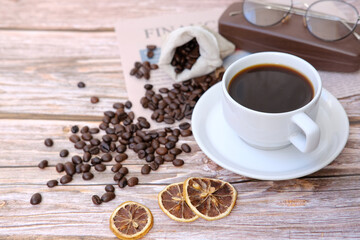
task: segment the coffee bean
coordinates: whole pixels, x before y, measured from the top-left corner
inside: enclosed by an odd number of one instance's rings
[[[114,192],[115,190],[114,186],[110,184],[109,184],[105,186],[105,191],[108,192]]]
[[[90,132],[89,131],[89,127],[87,126],[83,126],[80,131],[82,134]]]
[[[113,178],[115,182],[121,180],[124,176],[125,175],[118,172],[114,175],[114,177]]]
[[[78,173],[82,173],[81,166],[84,164],[81,163],[76,165],[75,166],[75,172]]]
[[[147,154],[144,150],[140,150],[139,152],[138,150],[138,157],[141,159],[145,158]]]
[[[161,156],[156,156],[154,160],[154,162],[155,162],[159,165],[163,164],[164,162],[163,157]]]
[[[74,164],[78,164],[82,163],[82,158],[80,156],[76,155],[72,157],[72,161]]]
[[[178,129],[173,129],[172,134],[177,137],[180,136],[180,130]]]
[[[100,149],[96,146],[92,146],[94,147],[90,147],[89,152],[90,154],[95,155],[99,153],[100,151]]]
[[[188,129],[186,130],[181,130],[180,132],[182,137],[192,136],[190,135],[192,135],[192,131]]]
[[[42,169],[46,168],[48,165],[48,161],[46,160],[42,160],[38,165],[39,168]]]
[[[156,45],[154,45],[150,44],[152,45],[147,45],[146,48],[151,51],[155,50],[156,49]]]
[[[153,85],[149,84],[145,84],[144,87],[146,90],[151,90],[153,87]]]
[[[148,164],[144,164],[142,168],[141,169],[141,173],[144,174],[149,174],[151,169],[149,165]]]
[[[93,157],[95,158],[91,159],[91,164],[94,165],[99,164],[103,161],[99,158],[97,157]]]
[[[173,165],[176,166],[182,166],[184,163],[184,161],[180,159],[176,159],[173,161]]]
[[[151,70],[155,70],[159,68],[160,67],[156,64],[151,64],[150,67]]]
[[[120,153],[124,153],[126,150],[126,146],[121,144],[118,146],[117,145],[116,152]]]
[[[112,155],[108,153],[107,153],[103,155],[102,154],[101,160],[105,162],[110,162],[112,159]]]
[[[159,131],[158,134],[159,138],[160,137],[166,137],[167,133],[164,131]],[[167,138],[165,138],[165,139],[166,139]]]
[[[173,161],[175,159],[175,155],[169,154],[167,154],[163,156],[164,161],[169,162]]]
[[[83,149],[86,145],[87,144],[83,141],[79,141],[75,143],[74,147],[77,149]]]
[[[113,106],[114,109],[119,109],[124,108],[124,104],[117,102],[118,103],[114,103]]]
[[[66,184],[72,181],[72,176],[68,175],[65,175],[60,178],[60,183],[62,184]]]
[[[83,155],[83,161],[86,162],[90,161],[92,156],[91,153],[87,152],[86,151]]]
[[[90,144],[94,146],[96,146],[100,145],[101,141],[98,139],[96,138],[94,138],[90,140]]]
[[[160,147],[156,149],[156,153],[160,155],[164,155],[168,152],[167,148],[163,147]]]
[[[78,82],[77,86],[79,87],[77,88],[85,88],[85,86],[86,86],[84,82]]]
[[[56,171],[59,173],[64,171],[64,164],[60,163],[59,162],[56,166]]]
[[[176,143],[178,141],[178,137],[174,136],[175,135],[171,135],[167,137],[168,141],[170,141]]]
[[[148,154],[145,159],[147,162],[151,162],[154,161],[154,157],[155,158],[153,154]]]
[[[169,153],[175,155],[177,155],[181,153],[182,151],[182,150],[178,148],[174,148],[170,150]]]
[[[30,203],[33,205],[37,205],[37,204],[41,203],[42,199],[42,197],[40,193],[36,193],[34,194],[33,194],[30,200]]]
[[[132,105],[131,101],[126,101],[125,104],[125,108],[129,109],[133,106]]]
[[[155,150],[153,147],[149,147],[145,149],[145,152],[148,154],[152,154],[156,151]]]
[[[82,173],[89,172],[91,168],[91,165],[89,164],[82,164],[80,168]]]
[[[141,150],[145,150],[147,148],[147,144],[145,143],[138,143],[135,147],[135,148],[137,151]]]
[[[64,165],[65,173],[66,171],[67,175],[71,175],[70,176],[74,175],[76,171],[75,172],[75,167],[73,163],[71,162],[66,162]]]
[[[176,143],[171,141],[170,141],[166,143],[165,146],[167,149],[171,149],[175,147]]]
[[[104,202],[108,202],[114,199],[116,195],[112,192],[107,192],[101,196],[101,201]]]
[[[103,141],[100,145],[100,148],[99,148],[102,152],[107,153],[110,151],[110,145],[108,143],[104,142]]]
[[[58,185],[58,181],[56,180],[51,180],[47,182],[47,186],[50,188],[52,188]]]
[[[111,171],[115,173],[119,171],[122,166],[122,164],[120,163],[118,163],[114,165],[113,166],[111,169]]]
[[[152,148],[155,149],[159,148],[160,144],[158,140],[154,139],[151,143]]]
[[[154,52],[152,51],[148,51],[147,54],[148,59],[149,58],[153,58],[154,56]]]
[[[122,179],[118,182],[118,186],[121,188],[123,188],[127,185],[127,181],[126,177],[125,177],[121,178]]]
[[[159,143],[163,144],[164,146],[168,141],[168,139],[164,137],[159,137],[158,139]]]
[[[120,167],[119,173],[120,173],[124,175],[128,174],[128,168],[124,167],[122,167],[121,169]]]
[[[138,184],[139,181],[137,177],[131,177],[127,182],[129,187],[132,187]]]
[[[159,164],[154,161],[150,163],[149,164],[150,168],[155,171],[156,170],[159,168]]]
[[[101,198],[97,195],[93,195],[92,198],[92,202],[96,205],[100,205],[102,202]]]
[[[181,149],[186,153],[192,152],[191,151],[191,147],[187,144],[185,143],[181,145]]]
[[[71,127],[71,132],[75,134],[79,131],[79,127],[76,125],[75,125]]]
[[[85,141],[89,141],[93,138],[92,137],[91,133],[87,132],[87,133],[82,134],[81,138]]]
[[[85,180],[90,180],[95,176],[90,172],[87,172],[83,173],[82,177],[84,181]]]
[[[185,130],[189,129],[191,125],[189,123],[185,122],[183,124],[182,122],[179,126],[179,127],[181,130]]]
[[[91,134],[95,134],[99,133],[100,129],[99,131],[99,128],[90,128],[89,131]]]
[[[80,137],[74,134],[70,136],[69,139],[71,142],[76,143],[80,141],[81,140]]]
[[[84,152],[89,152],[90,151],[91,145],[85,145],[83,149]]]
[[[117,162],[121,162],[127,159],[128,157],[129,156],[125,153],[121,153],[115,156],[115,161]]]
[[[107,128],[108,128],[109,124],[107,123],[102,122],[99,126],[99,129],[104,130]]]
[[[45,146],[49,147],[53,146],[53,140],[50,138],[46,138],[44,141]]]
[[[90,101],[93,105],[94,104],[99,102],[99,98],[95,96],[94,96],[92,97],[91,97]]]
[[[96,164],[94,168],[95,168],[96,171],[101,172],[105,171],[106,169],[106,165],[102,164]]]

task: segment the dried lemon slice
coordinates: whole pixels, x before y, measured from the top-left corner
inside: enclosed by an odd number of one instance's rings
[[[152,228],[153,224],[153,217],[149,209],[143,205],[132,201],[127,201],[118,206],[112,214],[110,218],[110,228],[113,233],[120,239],[129,240],[134,240],[142,237],[147,234],[148,231]]]
[[[198,217],[190,208],[186,202],[183,196],[183,182],[179,183],[169,184],[165,189],[158,194],[158,202],[161,209],[167,216],[176,221],[183,222],[190,222],[195,221]]]
[[[207,220],[216,220],[224,217],[228,215],[231,211],[234,206],[236,201],[237,193],[234,187],[230,183],[216,179],[203,178],[199,178],[193,177],[194,178],[189,178],[184,182],[183,191],[184,197],[187,203],[193,212],[197,215]]]

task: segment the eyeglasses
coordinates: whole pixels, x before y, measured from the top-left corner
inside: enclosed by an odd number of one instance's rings
[[[248,22],[254,25],[262,27],[267,27],[286,22],[291,16],[291,14],[295,14],[304,16],[304,23],[310,33],[317,38],[327,41],[335,41],[343,39],[352,34],[360,41],[360,35],[355,32],[355,31],[360,19],[358,10],[352,5],[341,0],[324,0],[316,1],[309,5],[306,5],[307,9],[295,8],[294,9],[292,0],[243,0],[243,10],[229,13],[230,16],[234,16],[242,13]]]

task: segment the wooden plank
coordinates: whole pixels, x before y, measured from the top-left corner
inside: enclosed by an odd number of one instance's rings
[[[96,116],[111,106],[113,102],[126,99],[127,95],[124,80],[124,74],[121,70],[121,62],[127,59],[120,60],[118,53],[117,44],[114,32],[53,32],[31,31],[0,31],[0,76],[0,118],[55,118],[48,113],[55,115],[57,119],[90,119],[83,116]],[[360,116],[360,98],[358,94],[360,90],[360,72],[343,74],[337,73],[320,72],[326,89],[330,91],[334,96],[339,98],[347,113],[351,117]],[[89,103],[89,98],[94,95],[101,97],[101,103],[93,105]],[[84,89],[78,89],[76,85],[79,81],[84,81],[88,86]]]
[[[0,158],[0,184],[8,183],[13,184],[29,183],[34,184],[45,184],[49,179],[58,178],[61,176],[54,170],[54,166],[60,162],[71,161],[71,157],[78,154],[82,157],[82,151],[74,148],[72,143],[67,139],[71,135],[70,126],[77,124],[80,126],[97,126],[97,122],[49,121],[45,122],[42,120],[8,120],[4,119],[0,121],[0,141],[2,144],[2,152]],[[178,157],[185,160],[186,164],[179,168],[174,167],[171,163],[164,164],[159,170],[151,174],[151,177],[143,176],[140,179],[147,183],[167,183],[171,182],[175,179],[184,179],[188,177],[200,175],[210,177],[217,177],[227,180],[236,181],[246,179],[245,177],[233,173],[222,168],[206,157],[206,155],[200,150],[193,137],[181,138],[177,145],[179,146],[184,142],[188,143],[193,151],[189,154],[183,153]],[[360,125],[354,125],[350,130],[349,140],[346,147],[337,159],[333,163],[321,170],[313,174],[313,176],[328,176],[360,174],[358,137],[360,133]],[[128,150],[129,159],[123,162],[138,177],[142,164],[147,163],[143,160],[140,160],[132,150]],[[99,183],[111,182],[112,176],[110,172],[111,165],[114,161],[108,167],[107,173],[96,174]],[[51,167],[46,170],[41,170],[36,166],[42,159],[47,159]],[[44,145],[44,139],[51,137],[54,141],[54,146],[49,148]],[[59,158],[59,152],[63,149],[67,149],[71,152],[67,158]],[[18,179],[17,172],[22,172],[22,177]],[[75,182],[76,184],[85,183],[79,178],[79,182]]]
[[[127,95],[122,74],[120,70],[121,65],[119,61],[114,59],[100,60],[90,60],[70,59],[64,60],[48,61],[44,60],[31,62],[14,60],[1,64],[0,71],[1,76],[0,81],[0,118],[34,118],[30,116],[35,113],[35,118],[40,119],[55,119],[64,119],[97,120],[102,119],[103,111],[112,109],[112,104],[119,101],[123,102],[127,100]],[[89,99],[93,96],[99,96],[100,102],[96,104],[91,104]],[[84,81],[87,87],[80,89],[76,86],[79,81]]]
[[[61,162],[70,161],[72,156],[78,154],[82,156],[82,151],[74,148],[72,143],[67,138],[71,136],[70,127],[76,124],[81,127],[86,125],[90,127],[97,126],[97,122],[54,121],[32,120],[8,120],[4,119],[0,121],[0,141],[2,144],[2,152],[0,158],[0,180],[1,184],[10,181],[9,183],[23,183],[29,181],[37,184],[44,183],[51,178],[50,173],[43,175],[33,177],[42,171],[47,172],[44,170],[39,170],[36,166],[42,159],[47,159],[52,167]],[[185,178],[192,175],[200,174],[204,176],[218,177],[225,179],[240,180],[245,178],[222,168],[207,158],[205,154],[200,150],[193,137],[180,137],[180,141],[176,145],[179,146],[184,142],[188,143],[193,151],[189,154],[183,153],[178,157],[185,160],[186,164],[180,168],[175,168],[171,164],[167,164],[153,174],[164,173],[169,173],[169,176],[163,175],[155,177],[155,175],[153,180],[157,182],[163,178],[165,182],[169,182],[168,179],[179,178]],[[354,124],[350,129],[349,139],[346,147],[337,159],[332,164],[312,175],[316,176],[326,176],[339,175],[360,174],[360,162],[358,137],[360,133],[360,124]],[[134,169],[135,173],[139,173],[139,168],[146,162],[143,160],[139,160],[137,156],[132,150],[128,150],[129,159],[123,162],[125,164]],[[18,170],[11,167],[21,167],[23,174],[23,179],[14,180],[14,173]],[[49,148],[44,145],[44,139],[49,137],[54,140],[54,146]],[[68,149],[70,153],[68,157],[63,159],[59,157],[59,152],[63,149]],[[104,179],[111,179],[111,176],[105,175]],[[52,168],[51,173],[56,173]],[[175,174],[179,171],[179,175]],[[56,174],[52,176],[60,176]]]
[[[199,2],[195,2],[191,0],[178,0],[169,2],[165,0],[143,1],[139,0],[129,1],[116,1],[110,0],[96,1],[80,0],[76,1],[66,0],[60,2],[53,0],[44,0],[39,2],[35,0],[21,1],[12,1],[0,0],[0,28],[9,29],[72,30],[79,30],[102,31],[112,30],[116,21],[122,18],[136,18],[149,16],[168,15],[179,12],[197,11],[200,9],[207,9],[220,7],[224,8],[233,2],[229,0],[207,0]]]
[[[43,31],[14,31],[0,30],[0,60],[37,59],[48,60],[53,61],[54,59],[71,58],[80,58],[86,59],[93,58],[101,59],[116,58],[120,57],[117,50],[115,32],[59,32],[55,31],[51,32]]]
[[[49,60],[8,60],[0,61],[0,72],[1,76],[0,81],[0,118],[15,118],[81,120],[98,120],[101,118],[103,111],[111,109],[114,102],[127,100],[127,96],[125,84],[123,80],[126,73],[121,72],[121,64],[119,59],[110,59],[86,60],[71,58],[62,60],[57,59]],[[340,101],[350,118],[360,116],[360,96],[353,93],[360,92],[359,79],[354,78],[345,84],[341,81],[337,81],[330,85],[325,87],[334,95],[341,98]],[[97,104],[91,104],[89,99],[93,96],[99,96],[101,101]],[[86,83],[86,88],[80,90],[77,86],[78,81],[82,81]],[[351,90],[344,86],[352,86]]]
[[[269,239],[316,239],[320,238],[329,239],[349,238],[355,239],[360,237],[359,217],[360,203],[358,196],[360,192],[360,175],[347,177],[308,179],[275,182],[269,181],[253,181],[234,184],[238,192],[238,198],[237,203],[229,216],[221,220],[209,222],[200,218],[192,223],[179,223],[171,220],[161,212],[157,203],[157,193],[161,191],[164,186],[150,185],[116,190],[117,196],[115,200],[95,207],[91,202],[91,195],[96,194],[103,194],[103,186],[88,186],[58,187],[53,189],[39,188],[39,186],[0,186],[0,230],[1,236],[11,236],[26,239],[34,239],[38,237],[46,239],[83,239],[89,237],[107,239],[114,238],[108,227],[108,219],[113,209],[122,202],[130,200],[142,203],[149,207],[154,216],[154,226],[145,239],[185,238],[190,239],[219,239],[219,233],[222,239],[233,239],[237,237],[244,239],[261,239],[265,237]],[[40,205],[35,206],[29,205],[29,199],[34,192],[42,192],[43,200]]]

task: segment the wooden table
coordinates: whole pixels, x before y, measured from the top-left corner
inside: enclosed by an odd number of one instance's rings
[[[139,174],[141,164],[133,153],[125,163],[133,176],[140,176],[140,185],[132,188],[116,189],[117,199],[99,206],[92,205],[91,195],[104,193],[104,186],[113,182],[110,167],[103,173],[97,174],[92,181],[84,182],[79,175],[69,184],[48,189],[45,183],[51,179],[58,179],[61,175],[54,170],[55,163],[67,161],[59,157],[59,151],[64,148],[70,149],[72,155],[77,153],[68,140],[70,127],[76,124],[80,126],[97,126],[104,110],[109,110],[114,102],[124,102],[127,98],[124,80],[124,74],[121,70],[122,59],[118,55],[116,38],[113,28],[116,19],[123,17],[131,18],[228,6],[232,0],[214,0],[198,1],[188,0],[174,1],[156,0],[152,1],[74,0],[31,0],[21,1],[0,0],[0,239],[114,239],[108,224],[109,216],[116,206],[125,201],[131,200],[146,204],[153,213],[155,221],[154,226],[145,239],[321,239],[360,238],[360,72],[355,73],[350,81],[342,81],[343,74],[338,74],[335,80],[324,80],[324,86],[341,101],[350,119],[350,136],[345,148],[333,163],[312,175],[288,181],[262,181],[249,179],[226,170],[216,165],[203,154],[192,137],[184,140],[190,144],[193,150],[191,155],[185,158],[186,164],[179,169],[165,163],[158,171],[146,176]],[[171,220],[158,208],[157,195],[167,184],[181,181],[191,176],[213,177],[230,181],[238,191],[237,204],[229,216],[221,220],[210,222],[200,219],[192,223],[179,223]],[[33,206],[28,202],[34,192],[41,192],[44,200],[40,205]],[[49,159],[50,167],[42,170],[36,166],[43,159]],[[44,147],[43,142],[49,136],[56,142],[52,148]],[[94,95],[101,97],[99,104],[90,104],[89,98]],[[80,89],[76,86],[79,81],[86,82],[86,88]],[[354,4],[360,5],[357,0],[352,0]]]

